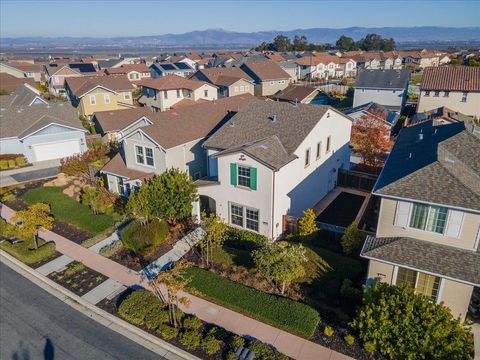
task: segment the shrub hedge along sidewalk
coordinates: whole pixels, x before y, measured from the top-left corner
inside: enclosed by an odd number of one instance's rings
[[[78,202],[63,193],[61,188],[55,187],[42,187],[29,190],[22,197],[28,204],[41,203],[46,203],[50,205],[51,211],[55,218],[77,226],[89,232],[93,235],[103,232],[114,225],[114,221],[112,217],[104,214],[100,215],[93,214],[89,207]]]
[[[238,311],[251,317],[305,338],[309,338],[313,335],[319,321],[320,317],[317,311],[309,306],[286,298],[262,292],[224,278],[212,272],[195,267],[186,269],[186,276],[191,278],[190,286],[202,293],[204,297],[217,303]]]

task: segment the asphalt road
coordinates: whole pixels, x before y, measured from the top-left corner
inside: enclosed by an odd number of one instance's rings
[[[0,359],[25,360],[42,359],[46,360],[61,359],[103,359],[152,359],[163,360],[165,359],[121,335],[107,328],[72,308],[0,262]]]

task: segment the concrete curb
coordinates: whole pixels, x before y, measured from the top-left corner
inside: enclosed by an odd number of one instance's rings
[[[0,249],[0,262],[1,262],[37,285],[46,291],[90,318],[146,348],[170,360],[199,360],[201,359],[160,339],[105,311],[95,306],[46,277],[42,275],[4,251]]]

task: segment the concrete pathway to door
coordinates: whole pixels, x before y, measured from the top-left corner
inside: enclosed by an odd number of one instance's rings
[[[182,307],[183,311],[194,315],[205,321],[222,327],[236,334],[251,336],[274,346],[281,352],[294,359],[303,360],[341,360],[352,359],[347,356],[325,347],[253,319],[231,310],[190,294],[182,294],[189,298],[190,302],[188,308]],[[149,288],[147,279],[143,275],[109,259],[51,231],[41,231],[41,236],[45,241],[55,241],[57,251],[72,258],[77,261],[127,287],[137,285]],[[1,209],[1,216],[8,221],[16,213],[4,204]]]

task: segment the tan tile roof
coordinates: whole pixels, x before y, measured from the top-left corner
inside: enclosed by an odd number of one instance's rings
[[[318,54],[314,56],[307,56],[299,59],[295,61],[298,65],[312,65],[310,66],[321,64],[327,64],[332,62],[337,64],[341,62],[339,57],[326,54]]]
[[[134,71],[142,73],[150,73],[150,70],[146,64],[142,63],[138,64],[126,64],[122,65],[119,67],[113,68],[113,67],[105,69],[105,71],[109,74],[127,74],[130,72]]]
[[[153,125],[142,128],[142,130],[164,148],[168,149],[206,136],[212,132],[223,120],[229,118],[250,102],[254,101],[255,97],[249,94],[245,94],[202,103],[195,105],[167,111],[163,112],[155,113],[156,118]]]
[[[108,76],[92,76],[70,77],[66,78],[66,82],[70,88],[74,96],[82,96],[93,89],[98,86],[104,87],[113,91],[129,90],[133,90],[133,86],[125,75],[112,75]]]
[[[147,107],[141,107],[139,108],[127,109],[111,111],[107,111],[95,112],[94,115],[98,123],[104,132],[119,131],[123,129],[137,120],[144,116],[153,121],[154,113]]]
[[[182,89],[195,90],[208,83],[201,81],[192,80],[176,75],[172,74],[161,77],[156,78],[144,79],[137,83],[140,85],[158,90],[167,90]]]
[[[473,67],[459,66],[457,67],[430,67],[425,69],[423,78],[421,84],[421,89],[432,90],[463,91],[473,91],[477,92],[480,91],[480,67]]]
[[[259,79],[263,81],[275,79],[290,79],[290,75],[286,72],[276,63],[272,61],[268,61],[248,62],[245,63],[241,66],[245,66],[251,70]]]

